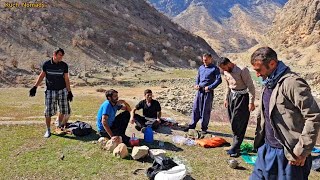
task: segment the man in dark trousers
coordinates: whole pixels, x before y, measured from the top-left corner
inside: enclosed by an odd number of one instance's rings
[[[188,131],[190,129],[195,129],[197,122],[202,118],[201,129],[202,129],[201,133],[203,134],[207,133],[208,126],[210,118],[214,94],[214,89],[222,82],[219,68],[213,64],[212,55],[206,52],[202,57],[203,64],[199,68],[198,73],[194,87],[197,91],[193,106],[191,123],[189,125],[184,131]]]
[[[66,115],[70,112],[69,108],[68,101],[72,102],[73,96],[70,86],[69,75],[68,70],[68,66],[62,59],[65,53],[63,49],[59,48],[53,52],[53,57],[47,61],[43,63],[42,71],[39,76],[33,88],[30,89],[29,94],[31,97],[35,96],[37,88],[42,81],[45,76],[46,78],[45,104],[45,114],[47,130],[46,131],[44,137],[47,138],[51,136],[50,126],[51,122],[51,117],[56,114],[58,105],[60,113],[59,118],[59,125],[61,123],[65,115]]]
[[[316,142],[320,124],[320,110],[312,94],[309,86],[306,81],[290,70],[283,62],[278,60],[276,52],[269,47],[261,47],[254,52],[251,57],[251,63],[258,76],[263,78],[264,85],[260,99],[261,105],[259,110],[260,114],[257,119],[257,126],[255,135],[254,146],[258,151],[258,156],[250,180],[271,179],[299,179],[303,180],[308,179],[312,163],[312,159],[310,154]]]
[[[139,102],[136,106],[131,112],[131,119],[130,121],[133,125],[134,121],[136,125],[135,128],[139,131],[143,131],[144,127],[148,125],[150,125],[154,131],[155,130],[159,127],[159,126],[161,122],[160,117],[161,119],[161,108],[160,103],[156,100],[154,100],[152,96],[153,96],[152,92],[149,88],[144,91],[144,95],[145,99]],[[136,110],[140,110],[141,108],[143,111],[143,116],[141,116],[137,114],[135,114]]]
[[[123,100],[119,100],[117,91],[113,89],[111,89],[105,92],[107,100],[102,103],[98,111],[96,120],[97,128],[98,132],[101,137],[107,137],[108,139],[112,139],[116,141],[118,141],[121,136],[123,142],[127,145],[129,145],[129,137],[125,135],[126,130],[129,122],[131,108],[129,104]],[[125,111],[121,113],[116,116],[116,114],[118,110],[123,110]]]
[[[244,138],[250,115],[250,111],[253,111],[255,108],[254,102],[255,96],[255,88],[249,71],[247,67],[241,67],[231,62],[228,58],[222,57],[220,61],[218,61],[218,65],[223,71],[224,76],[227,83],[224,105],[228,110],[228,116],[230,121],[233,134],[233,143],[227,153],[232,157],[238,157],[240,154],[240,146]],[[250,98],[248,97],[250,93]]]

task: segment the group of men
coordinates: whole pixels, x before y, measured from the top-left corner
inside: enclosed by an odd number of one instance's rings
[[[311,151],[315,144],[319,130],[320,120],[320,110],[306,81],[293,72],[283,62],[279,60],[275,51],[269,47],[261,47],[254,52],[251,57],[252,68],[256,71],[256,75],[262,78],[263,89],[261,95],[254,145],[258,155],[253,172],[249,179],[307,179],[311,169]],[[196,94],[192,111],[192,118],[188,127],[183,130],[195,129],[198,122],[201,118],[201,133],[207,133],[214,96],[214,89],[222,83],[221,75],[222,73],[227,83],[224,103],[231,125],[233,136],[233,144],[227,152],[231,157],[238,157],[240,153],[240,147],[245,135],[251,111],[255,110],[255,88],[248,68],[239,66],[232,62],[227,58],[223,57],[214,62],[211,54],[207,53],[202,56],[203,64],[199,68],[194,87]],[[152,99],[152,91],[148,88],[144,93],[145,99],[139,102],[133,110],[125,100],[119,100],[117,90],[111,89],[105,92],[106,101],[101,104],[96,119],[98,132],[101,136],[116,139],[121,137],[124,143],[128,144],[129,138],[125,133],[129,122],[135,124],[136,130],[143,131],[145,127],[150,125],[155,130],[161,122],[161,107],[158,101]],[[47,129],[44,137],[50,137],[50,126],[51,116],[55,115],[59,106],[58,126],[61,127],[63,118],[70,114],[70,106],[68,101],[72,101],[73,97],[70,87],[68,72],[68,65],[61,60],[65,52],[60,48],[53,52],[53,57],[44,63],[42,70],[34,86],[30,91],[30,96],[34,96],[41,81],[46,77],[45,106],[45,114]],[[134,113],[143,108],[143,116]],[[125,110],[116,116],[119,109]]]

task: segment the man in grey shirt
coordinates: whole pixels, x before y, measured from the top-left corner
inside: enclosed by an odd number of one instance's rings
[[[218,64],[219,68],[224,71],[223,73],[227,84],[224,105],[228,110],[228,114],[233,134],[233,143],[227,153],[232,157],[238,157],[240,154],[240,146],[244,138],[250,115],[250,111],[253,111],[255,108],[254,102],[255,96],[255,88],[251,77],[248,68],[244,67],[240,67],[230,61],[228,58],[222,57]],[[250,98],[248,97],[250,93]]]

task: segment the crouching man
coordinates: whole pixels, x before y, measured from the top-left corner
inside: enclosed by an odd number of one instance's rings
[[[135,123],[135,128],[139,131],[143,131],[144,128],[149,125],[151,126],[153,130],[156,130],[159,126],[161,122],[160,117],[161,119],[161,108],[160,103],[152,98],[152,92],[149,88],[144,91],[144,95],[145,99],[139,102],[136,106],[131,112],[131,116],[130,121],[132,124]],[[141,116],[137,114],[135,114],[136,110],[140,110],[141,108],[143,111],[143,116]]]
[[[128,103],[123,100],[118,100],[118,93],[115,89],[111,89],[105,92],[107,100],[101,104],[101,105],[98,112],[96,121],[97,125],[97,129],[100,136],[102,137],[106,137],[117,141],[120,137],[121,136],[122,137],[122,141],[127,145],[129,145],[129,137],[125,135],[126,130],[129,122],[131,108]],[[121,109],[121,110],[125,110],[122,112],[116,116],[117,111]]]

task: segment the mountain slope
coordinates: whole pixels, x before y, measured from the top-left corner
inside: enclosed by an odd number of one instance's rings
[[[269,1],[265,0],[217,0],[213,1],[207,0],[187,0],[182,2],[179,0],[162,0],[158,1],[150,0],[149,2],[159,10],[172,17],[174,21],[181,25],[185,28],[207,40],[212,47],[216,50],[223,53],[244,51],[257,44],[261,38],[269,29],[275,14],[288,0],[273,0]]]
[[[183,67],[190,67],[190,60],[198,62],[198,56],[205,52],[211,52],[215,57],[217,53],[202,39],[190,33],[171,21],[165,16],[158,12],[143,0],[98,0],[84,1],[62,0],[57,3],[54,1],[43,1],[45,8],[4,8],[0,9],[0,59],[1,73],[6,73],[12,61],[17,61],[21,70],[31,71],[35,67],[39,68],[39,64],[52,55],[52,50],[58,46],[64,48],[66,52],[65,59],[70,65],[70,70],[76,74],[84,70],[89,71],[94,69],[96,71],[103,71],[112,65],[125,66],[129,61],[142,64],[147,60],[152,60],[156,66]],[[7,1],[0,0],[2,5]],[[0,79],[1,83],[6,81]],[[10,74],[4,74],[5,77]]]

